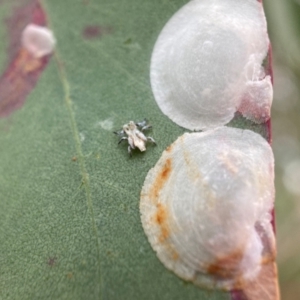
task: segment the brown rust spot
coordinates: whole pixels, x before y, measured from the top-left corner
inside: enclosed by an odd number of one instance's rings
[[[170,234],[168,228],[166,226],[162,226],[161,229],[161,233],[159,237],[159,241],[162,243],[168,238]]]
[[[154,183],[150,191],[150,199],[151,199],[156,203],[157,203],[160,191],[161,191],[168,179],[172,170],[172,163],[171,158],[168,158],[165,163],[162,167],[159,173],[155,179]]]
[[[52,267],[56,264],[57,260],[57,257],[49,257],[47,263],[50,267]]]
[[[73,162],[76,162],[77,160],[77,156],[73,156],[72,159]]]
[[[157,210],[155,216],[155,222],[160,228],[160,232],[159,241],[162,243],[168,238],[170,234],[169,227],[167,221],[168,214],[167,211],[166,207],[160,203],[158,203],[157,206]]]
[[[160,203],[158,203],[156,207],[157,207],[156,213],[154,217],[154,221],[157,226],[159,226],[160,232],[160,233],[158,237],[159,242],[165,246],[167,251],[168,251],[171,258],[175,261],[179,259],[179,255],[168,240],[169,239],[171,230],[168,221],[170,220],[168,211],[167,207]]]
[[[173,248],[172,255],[173,260],[175,260],[175,261],[179,259],[179,255]]]
[[[210,264],[207,268],[207,273],[218,277],[225,278],[232,278],[234,275],[235,277],[238,272],[238,267],[244,255],[244,250],[237,250],[237,251],[230,253],[227,255],[217,259],[214,263]]]
[[[273,263],[275,260],[275,255],[274,257],[272,253],[269,254],[265,254],[262,259],[261,262],[262,265],[267,265],[265,264]]]
[[[26,1],[26,5],[23,6],[16,9],[12,16],[7,22],[8,31],[10,39],[10,43],[8,51],[10,61],[4,72],[0,77],[0,117],[5,117],[9,115],[14,111],[23,105],[27,97],[35,86],[41,74],[48,62],[49,56],[41,58],[35,58],[25,49],[21,45],[21,35],[24,28],[27,24],[31,23],[43,26],[46,26],[46,16],[39,3],[37,0],[31,0],[30,2]]]
[[[171,160],[169,157],[166,161],[166,162],[163,168],[161,173],[161,177],[164,181],[167,180],[170,174],[171,168]]]
[[[164,162],[160,164],[155,171],[156,171],[153,182],[148,192],[141,193],[141,198],[147,198],[151,201],[153,206],[155,207],[155,211],[151,218],[151,221],[154,227],[158,228],[158,242],[164,246],[169,254],[169,257],[175,260],[177,260],[179,257],[178,253],[174,250],[172,245],[169,240],[171,232],[170,223],[170,217],[169,208],[163,203],[159,202],[160,193],[169,179],[172,171],[172,159],[167,157]]]
[[[159,203],[157,206],[156,220],[159,225],[161,225],[166,222],[167,213],[165,207],[161,204]]]
[[[111,34],[113,31],[112,27],[108,26],[93,25],[89,25],[84,28],[82,32],[82,36],[87,39],[90,39],[101,38],[102,36]]]

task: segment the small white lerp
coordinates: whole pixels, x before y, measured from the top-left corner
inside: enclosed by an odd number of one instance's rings
[[[28,24],[23,31],[22,36],[22,43],[23,47],[35,57],[38,58],[51,54],[53,52],[56,41],[52,32],[52,31],[45,27],[33,24]]]
[[[273,262],[275,258],[274,234],[272,229],[270,212],[273,208],[274,194],[274,163],[272,150],[269,145],[260,135],[248,130],[225,127],[200,133],[185,133],[166,149],[155,166],[147,175],[141,193],[140,209],[142,224],[149,241],[162,263],[180,277],[201,286],[229,290],[243,287],[244,283],[255,279],[261,269],[262,264]]]
[[[156,101],[163,113],[180,126],[192,130],[200,130],[211,129],[226,124],[233,118],[236,111],[240,112],[246,117],[258,123],[266,122],[270,117],[270,108],[272,101],[273,93],[270,75],[265,74],[262,64],[267,55],[269,44],[266,22],[262,4],[257,0],[194,0],[189,2],[178,11],[167,23],[161,32],[157,40],[152,54],[150,74],[153,93]]]

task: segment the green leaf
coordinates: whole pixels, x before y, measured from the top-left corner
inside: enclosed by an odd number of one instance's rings
[[[229,293],[203,290],[181,280],[161,264],[149,244],[141,226],[139,211],[139,195],[146,173],[156,162],[164,149],[185,131],[162,114],[154,101],[150,87],[149,72],[150,57],[154,43],[163,25],[186,1],[180,0],[146,0],[77,1],[71,0],[57,1],[43,0],[42,5],[49,25],[58,41],[55,53],[22,107],[8,117],[0,118],[0,299],[219,299],[230,299]],[[130,120],[141,120],[147,117],[153,125],[152,135],[157,142],[157,147],[149,145],[145,153],[136,152],[129,158],[126,144],[119,145],[113,131]],[[11,37],[1,27],[0,34],[5,43],[0,46],[0,66],[5,69],[8,58],[5,50]],[[1,6],[1,22],[15,12],[16,8],[8,0]],[[250,128],[253,124],[237,117],[232,123],[236,126]],[[35,1],[21,0],[27,5],[32,5]],[[259,126],[258,132],[265,130],[265,126]]]

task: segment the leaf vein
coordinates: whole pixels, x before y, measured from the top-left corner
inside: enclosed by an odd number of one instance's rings
[[[93,203],[90,188],[90,184],[89,175],[85,166],[84,157],[81,145],[80,137],[75,118],[74,112],[72,108],[72,102],[70,90],[70,86],[67,77],[66,72],[61,63],[57,49],[54,56],[58,71],[62,84],[65,96],[64,99],[66,104],[70,119],[71,126],[73,133],[76,146],[76,150],[78,157],[82,179],[83,184],[85,189],[87,205],[91,218],[93,230],[97,243],[97,258],[98,266],[97,271],[100,284],[101,287],[98,292],[100,300],[102,298],[101,296],[103,289],[103,283],[101,274],[100,269],[101,264],[100,257],[100,242],[96,224]]]

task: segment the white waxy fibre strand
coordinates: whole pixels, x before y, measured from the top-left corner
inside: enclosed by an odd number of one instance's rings
[[[56,42],[56,41],[52,32],[52,31],[45,27],[40,26],[33,24],[28,24],[23,31],[22,36],[22,43],[23,47],[35,57],[38,58],[51,54],[53,52]]]
[[[156,101],[161,110],[172,120],[179,125],[191,130],[201,130],[209,129],[226,124],[231,120],[243,101],[244,95],[248,95],[244,109],[249,103],[257,108],[264,107],[260,117],[260,110],[255,109],[255,116],[252,116],[252,107],[245,111],[245,117],[249,118],[258,123],[263,122],[270,117],[269,113],[270,109],[265,109],[265,105],[270,107],[272,100],[272,85],[258,83],[267,76],[261,66],[267,55],[269,44],[265,17],[261,3],[256,0],[194,0],[189,2],[178,11],[167,23],[161,32],[156,42],[152,55],[150,73],[152,90]],[[253,93],[253,84],[256,85],[255,97],[248,99]]]
[[[141,193],[140,209],[142,224],[149,241],[162,263],[180,277],[201,286],[230,290],[234,288],[240,288],[243,283],[256,277],[267,258],[273,260],[275,255],[274,234],[270,221],[274,198],[274,164],[272,151],[268,143],[259,135],[251,131],[225,127],[200,133],[185,133],[166,149],[157,163],[149,172],[145,180]]]

